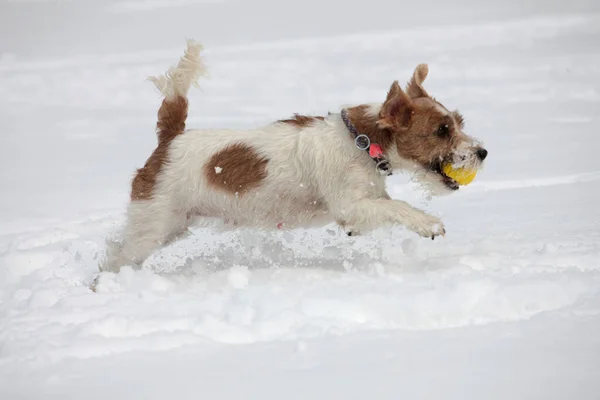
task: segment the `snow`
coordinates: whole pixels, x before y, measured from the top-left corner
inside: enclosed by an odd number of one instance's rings
[[[597,160],[600,87],[600,6],[589,1],[551,2],[535,0],[482,4],[468,0],[409,6],[377,0],[369,7],[352,7],[346,2],[311,3],[290,20],[289,9],[269,0],[235,4],[243,18],[233,15],[228,1],[134,1],[120,2],[9,2],[0,13],[0,158],[0,398],[95,398],[326,399],[348,398],[541,399],[595,399],[600,388],[600,175]],[[485,168],[470,185],[447,197],[428,199],[409,176],[393,175],[388,182],[390,194],[443,218],[447,235],[432,242],[400,228],[380,229],[366,236],[348,237],[335,226],[309,230],[262,232],[246,229],[232,232],[209,226],[194,228],[187,237],[152,256],[140,272],[129,268],[101,275],[94,293],[90,289],[106,239],[123,224],[130,178],[155,147],[155,117],[161,98],[145,77],[162,73],[178,58],[188,36],[204,41],[210,77],[190,93],[190,127],[249,128],[297,113],[320,115],[349,103],[381,101],[393,79],[406,80],[417,63],[429,62],[428,91],[450,108],[461,108],[468,132],[481,139],[490,153]],[[106,22],[120,25],[107,31]]]

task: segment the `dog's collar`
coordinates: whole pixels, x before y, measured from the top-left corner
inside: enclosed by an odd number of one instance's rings
[[[359,133],[348,117],[346,109],[341,109],[341,117],[347,129],[353,136],[356,147],[361,150],[367,151],[369,155],[374,161],[376,165],[376,168],[381,175],[392,175],[392,170],[389,161],[383,156],[383,152],[380,145],[375,143],[371,143],[370,139],[367,135]]]

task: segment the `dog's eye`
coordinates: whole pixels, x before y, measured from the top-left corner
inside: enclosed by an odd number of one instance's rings
[[[447,137],[449,134],[449,125],[447,124],[441,124],[436,132],[436,134],[440,137]]]

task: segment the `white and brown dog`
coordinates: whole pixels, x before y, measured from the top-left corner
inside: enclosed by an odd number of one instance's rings
[[[405,92],[395,80],[382,104],[367,104],[344,108],[341,113],[318,117],[295,115],[292,119],[282,120],[254,130],[185,130],[188,105],[187,94],[190,87],[204,73],[199,44],[189,40],[187,50],[177,66],[170,69],[165,76],[152,79],[165,97],[158,112],[158,146],[134,178],[122,241],[109,243],[101,271],[118,271],[123,264],[138,267],[154,251],[177,238],[187,230],[190,219],[195,216],[219,218],[234,225],[271,229],[288,229],[337,223],[351,235],[385,225],[400,224],[425,237],[432,238],[445,233],[444,225],[439,219],[413,207],[403,201],[391,199],[385,188],[385,177],[393,170],[409,170],[438,193],[458,190],[458,184],[441,171],[442,162],[452,162],[455,167],[479,168],[488,153],[475,140],[463,133],[463,119],[457,111],[452,112],[428,95],[422,85],[428,73],[427,65],[418,65]]]

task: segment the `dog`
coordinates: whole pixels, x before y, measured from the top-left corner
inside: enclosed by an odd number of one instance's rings
[[[427,64],[418,65],[404,91],[397,81],[393,82],[383,103],[350,106],[326,116],[296,115],[253,130],[186,130],[189,90],[206,71],[201,57],[202,45],[189,39],[186,51],[177,66],[171,67],[165,75],[151,79],[164,97],[158,113],[158,146],[133,178],[122,242],[109,244],[99,270],[116,272],[126,264],[138,269],[150,254],[186,233],[191,220],[196,217],[221,219],[234,227],[246,226],[261,229],[289,229],[320,226],[335,222],[350,235],[359,234],[382,226],[400,224],[426,238],[434,238],[446,233],[441,219],[415,208],[403,201],[392,199],[386,191],[385,180],[394,170],[408,171],[424,183],[433,194],[439,195],[459,191],[458,183],[443,173],[442,164],[450,161],[454,167],[480,169],[487,154],[480,142],[465,134],[463,117],[456,111],[450,111],[428,94],[422,85],[428,74]]]

